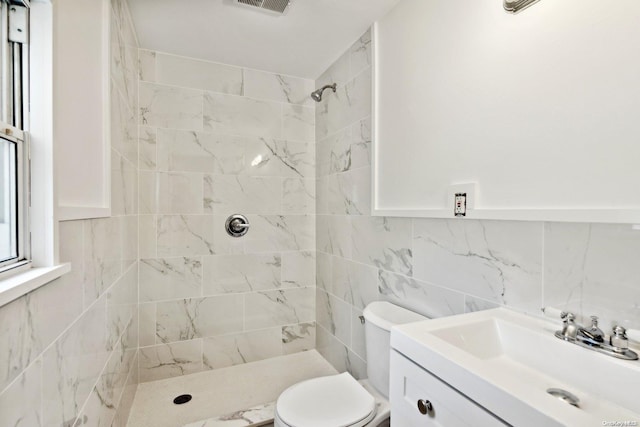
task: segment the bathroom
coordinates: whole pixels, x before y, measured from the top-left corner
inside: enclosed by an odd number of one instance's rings
[[[345,372],[375,398],[378,415],[389,410],[393,427],[424,425],[400,420],[392,383],[390,400],[371,385],[368,327],[380,323],[376,302],[388,302],[439,324],[495,314],[496,324],[521,318],[545,327],[546,354],[592,362],[586,369],[640,379],[638,361],[621,361],[553,338],[571,312],[582,326],[595,314],[608,340],[614,324],[627,328],[631,348],[638,351],[637,331],[640,327],[640,201],[634,177],[639,93],[640,5],[631,0],[613,6],[597,0],[477,0],[454,3],[442,0],[296,0],[270,3],[285,10],[274,12],[233,0],[30,0],[2,1],[3,29],[0,176],[0,426],[184,426],[193,427],[273,425],[277,399],[292,385]],[[590,412],[595,391],[564,377],[540,397],[544,412],[565,421],[565,411]],[[593,425],[638,425],[640,408],[610,394],[604,397],[622,408],[612,417],[586,415]],[[429,425],[475,425],[461,421],[437,424],[444,404],[433,400],[434,413],[422,398],[410,408]],[[493,408],[455,386],[505,425],[528,425],[499,411],[508,405],[506,397]],[[556,385],[580,397],[581,410],[545,394]],[[8,85],[7,56],[30,73]],[[411,333],[410,325],[393,328],[391,347],[405,345]],[[335,423],[315,419],[313,425],[335,427]],[[620,387],[633,396],[632,380]],[[391,382],[399,376],[392,357]],[[14,107],[28,98],[30,107]]]

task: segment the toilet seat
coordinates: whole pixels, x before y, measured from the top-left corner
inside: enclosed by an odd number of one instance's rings
[[[316,378],[298,383],[288,388],[281,394],[276,403],[276,416],[281,423],[291,427],[324,427],[328,426],[343,427],[363,427],[376,416],[376,405],[374,397],[348,373],[337,375]]]

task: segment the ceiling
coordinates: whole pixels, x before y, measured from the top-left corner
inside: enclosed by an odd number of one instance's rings
[[[373,22],[386,14],[399,0],[293,0],[286,15],[276,16],[236,4],[231,0],[128,0],[141,47],[148,49],[289,75],[315,79],[347,49]]]

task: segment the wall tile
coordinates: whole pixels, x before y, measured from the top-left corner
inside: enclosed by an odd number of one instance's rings
[[[202,284],[203,270],[201,257],[179,257],[175,258],[145,259],[140,260],[140,302],[158,301],[162,300],[182,298],[197,297],[202,295]]]
[[[351,258],[353,250],[353,243],[352,236],[353,232],[352,223],[352,218],[348,216],[334,216],[318,215],[316,218],[316,242],[318,251],[341,256],[347,258]]]
[[[246,139],[242,137],[169,129],[158,129],[158,157],[157,162],[159,170],[168,171],[195,172],[238,175],[245,170],[245,154],[247,143]]]
[[[202,339],[191,340],[140,348],[139,353],[139,374],[140,382],[146,382],[199,372],[203,370],[202,357]]]
[[[328,294],[319,288],[316,292],[316,307],[317,323],[345,344],[349,345],[351,341],[351,308],[349,304],[330,294]]]
[[[267,327],[301,323],[307,322],[315,320],[315,288],[291,289],[260,292],[246,294],[245,299],[245,328],[249,330]]]
[[[251,225],[251,231],[243,237],[245,240],[245,248],[247,252],[260,252],[312,250],[314,243],[314,217],[310,215],[249,215],[248,218]]]
[[[157,230],[158,220],[156,215],[138,215],[139,231],[139,254],[140,258],[153,258],[157,256]]]
[[[314,148],[312,144],[285,141],[266,138],[258,138],[249,141],[247,145],[247,155],[245,156],[246,166],[246,174],[256,176],[276,176],[305,178],[314,176],[315,158]]]
[[[355,307],[351,307],[351,338],[350,349],[361,359],[366,362],[367,358],[366,352],[365,331],[365,324],[361,320],[361,316],[363,319],[363,311]]]
[[[140,189],[139,196],[140,213],[145,214],[157,213],[164,214],[203,214],[203,206],[201,201],[203,197],[203,175],[194,173],[177,173],[151,172],[141,171],[140,175],[139,184]]]
[[[0,392],[0,419],[3,425],[19,427],[35,427],[42,426],[43,419],[41,410],[42,394],[42,363],[41,359],[37,359],[34,363],[19,376],[4,392]]]
[[[261,360],[282,355],[282,348],[283,348],[281,328],[277,327],[262,330],[249,332],[238,334],[207,338],[203,339],[203,356],[204,366],[209,369],[215,369]]]
[[[138,176],[135,166],[121,156],[114,150],[112,150],[111,163],[111,207],[113,216],[126,215],[131,215],[137,213],[137,180]]]
[[[372,47],[371,30],[369,29],[351,46],[348,52],[350,61],[350,76],[355,77],[363,70],[371,66],[371,51]]]
[[[499,307],[499,304],[474,297],[469,295],[465,295],[465,313],[470,313],[474,312],[487,310]]]
[[[283,122],[282,135],[284,139],[294,141],[315,142],[315,112],[314,108],[295,105],[283,105]]]
[[[232,255],[210,256],[204,258],[204,295],[213,295],[275,289],[281,287],[281,258],[279,254],[245,254],[241,255]]]
[[[310,322],[308,323],[303,323],[295,325],[283,326],[282,329],[282,341],[284,354],[290,354],[310,350],[315,348],[316,336],[316,326],[315,322]]]
[[[465,300],[463,294],[446,288],[442,288],[418,281],[408,277],[380,270],[379,275],[379,291],[383,299],[393,303],[425,315],[431,318],[436,318],[465,313]]]
[[[301,105],[313,106],[313,102],[310,97],[311,92],[314,90],[313,81],[310,80],[248,69],[244,69],[245,83],[245,88],[244,95],[248,97]]]
[[[157,255],[161,257],[209,255],[213,253],[213,223],[210,217],[202,215],[163,215],[158,217],[157,234]]]
[[[137,314],[138,292],[138,265],[132,265],[116,282],[106,293],[107,315],[107,349],[111,351],[115,349],[118,343],[123,344],[122,338],[129,327],[132,327],[134,318]],[[137,340],[131,345],[137,347]]]
[[[277,177],[258,177],[223,175],[205,175],[204,180],[204,208],[207,213],[226,216],[240,212],[244,214],[281,214],[282,198],[282,179]]]
[[[636,255],[640,252],[640,231],[633,229],[631,225],[546,223],[545,228],[545,266],[544,305],[574,312],[588,322],[590,314],[601,316],[601,328],[609,333],[612,323],[622,323],[627,327],[640,328],[640,287],[637,282],[640,270]]]
[[[159,53],[156,56],[155,82],[159,83],[176,86],[186,87],[228,94],[239,95],[243,95],[243,71],[241,68],[205,61]]]
[[[137,133],[138,129],[136,117],[135,105],[128,105],[127,99],[123,98],[112,80],[111,95],[111,123],[110,127],[111,133],[110,137],[111,143],[111,148],[115,150],[130,162],[135,165],[138,157],[138,148]]]
[[[156,52],[142,49],[138,49],[139,73],[139,78],[141,81],[154,82],[156,81]]]
[[[352,229],[353,255],[354,260],[379,267],[386,270],[411,275],[413,270],[413,258],[411,237],[412,229],[411,219],[376,217],[365,217],[351,216]]]
[[[164,343],[189,340],[196,338],[207,337],[242,331],[243,327],[243,295],[224,295],[219,296],[163,302],[157,303],[156,324],[156,335],[158,340]]]
[[[414,220],[415,278],[489,300],[537,313],[542,303],[542,252],[541,223],[531,222],[429,220]]]
[[[186,89],[141,82],[139,89],[139,120],[142,125],[170,128],[196,130],[202,130],[203,124],[203,92],[199,90]]]
[[[141,347],[150,346],[156,344],[156,304],[154,303],[139,304],[139,344]],[[142,278],[140,283],[143,283]]]
[[[316,268],[316,262],[315,253],[310,251],[301,251],[297,252],[283,252],[281,256],[282,258],[282,287],[314,287],[316,284],[316,276],[315,272]]]
[[[84,303],[86,308],[100,297],[108,287],[112,285],[122,272],[122,266],[121,262],[122,250],[121,224],[119,218],[112,217],[84,221],[84,262],[83,266],[84,272]]]
[[[251,99],[242,97],[206,92],[204,99],[204,130],[212,132],[236,135],[250,135],[263,137],[280,138],[282,134],[282,104]]]
[[[106,298],[103,297],[84,313],[62,337],[56,341],[54,345],[46,350],[43,355],[43,417],[45,425],[62,425],[77,417],[99,376],[109,357],[107,328],[105,327],[106,311]]]
[[[340,257],[332,257],[331,293],[335,295],[353,306],[363,309],[371,302],[381,299],[381,295],[378,288],[378,269],[372,266],[347,260]]]
[[[288,178],[284,178],[282,182],[282,213],[297,214],[311,214],[315,213],[315,194],[316,192],[314,179]]]
[[[366,167],[333,175],[328,177],[327,185],[328,197],[328,212],[334,214],[369,215],[371,211],[371,173],[370,168]]]
[[[316,252],[316,285],[318,289],[322,289],[326,292],[330,292],[332,289],[332,256],[328,254],[321,252]]]
[[[152,127],[143,126],[139,126],[139,149],[138,168],[141,170],[155,170],[157,163],[157,129]]]

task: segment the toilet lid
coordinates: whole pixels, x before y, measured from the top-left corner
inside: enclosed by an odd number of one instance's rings
[[[277,400],[276,407],[277,414],[282,421],[290,426],[319,427],[333,426],[338,427],[355,427],[363,425],[371,419],[375,410],[375,398],[368,392],[348,373],[316,378],[293,385],[284,391]]]

